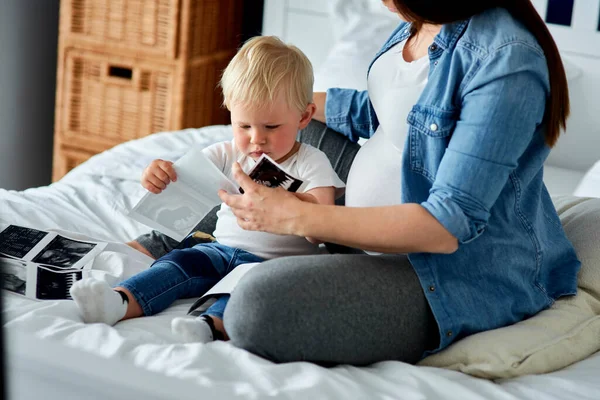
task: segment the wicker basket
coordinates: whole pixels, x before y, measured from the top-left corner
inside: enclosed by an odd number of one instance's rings
[[[178,51],[184,51],[183,58],[192,58],[234,48],[238,45],[239,29],[234,28],[241,25],[241,11],[242,1],[238,0],[64,0],[61,9],[61,36],[101,50],[121,50],[138,55],[144,55],[174,59],[180,55]]]
[[[61,108],[60,124],[59,129],[62,133],[62,140],[70,146],[94,152],[100,152],[125,141],[142,137],[155,132],[202,126],[217,123],[228,123],[228,115],[221,106],[222,96],[216,85],[220,72],[231,56],[205,58],[191,65],[183,76],[178,73],[178,65],[159,64],[137,59],[79,50],[72,50],[67,53],[64,71],[66,84],[62,87],[65,106]]]
[[[75,150],[68,148],[63,148],[61,151],[61,156],[59,159],[55,159],[55,171],[61,171],[62,173],[61,177],[69,171],[86,161],[96,153],[87,152],[80,150]]]
[[[236,52],[241,37],[243,0],[62,0],[61,5],[53,180],[58,180],[71,168],[92,155],[126,141],[144,136],[155,132],[229,123],[229,114],[221,107],[222,96],[216,85],[222,71]]]
[[[173,104],[172,93],[176,80],[174,68],[122,57],[78,50],[72,50],[67,53],[64,71],[65,84],[62,88],[65,105],[62,109],[59,128],[62,133],[62,140],[71,146],[91,151],[102,151],[122,142],[144,136],[153,132],[167,130],[171,125],[171,105]]]

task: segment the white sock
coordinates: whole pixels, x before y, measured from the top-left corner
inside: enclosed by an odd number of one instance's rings
[[[187,343],[207,343],[214,340],[213,334],[211,329],[207,322],[201,317],[180,317],[173,319],[171,324],[172,332],[177,335]]]
[[[77,305],[83,318],[86,323],[94,323],[99,322],[113,325],[124,317],[127,309],[128,304],[119,293],[115,291],[105,282],[92,278],[76,281],[70,289],[71,296]]]

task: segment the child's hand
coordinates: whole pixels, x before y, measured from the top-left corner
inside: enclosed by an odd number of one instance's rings
[[[152,193],[157,194],[161,193],[171,181],[175,182],[177,178],[175,170],[172,162],[158,159],[152,161],[142,174],[141,183],[143,187]]]

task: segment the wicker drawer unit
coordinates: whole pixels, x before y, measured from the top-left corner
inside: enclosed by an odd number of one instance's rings
[[[64,148],[61,153],[61,157],[59,161],[62,164],[58,167],[67,172],[81,164],[87,160],[95,154],[91,153],[80,150],[71,150],[68,148]]]
[[[176,75],[173,67],[159,65],[124,57],[76,50],[69,50],[66,55],[65,65],[63,69],[65,84],[60,87],[64,101],[63,107],[58,111],[59,131],[63,142],[69,146],[87,150],[91,152],[100,152],[125,141],[141,137],[153,132],[165,130],[172,126],[173,89],[176,85]]]
[[[228,113],[221,106],[222,98],[217,86],[220,75],[240,44],[243,0],[62,0],[60,25],[53,179],[58,180],[71,169],[93,155],[126,141],[161,131],[228,123]]]

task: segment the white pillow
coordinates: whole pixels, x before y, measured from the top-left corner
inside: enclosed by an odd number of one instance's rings
[[[382,13],[375,10],[382,7],[380,0],[329,0],[329,17],[331,21],[335,42],[324,62],[315,72],[314,91],[324,91],[329,88],[334,87],[352,88],[365,91],[367,83],[366,77],[369,64],[391,34],[401,21],[399,17],[386,10]]]
[[[357,31],[368,30],[371,28],[365,26],[367,22],[374,22],[381,21],[397,25],[399,21],[398,17],[390,12],[385,8],[380,0],[329,0],[328,5],[328,12],[335,41],[344,40],[348,40],[353,37],[358,39],[365,38],[364,32],[360,33]],[[380,46],[384,43],[379,43]]]
[[[589,169],[575,190],[574,194],[577,196],[586,197],[600,197],[600,160]]]
[[[545,164],[544,167],[544,171],[543,180],[551,196],[560,195],[573,195],[578,184],[584,175],[584,172]]]
[[[510,326],[475,334],[458,341],[442,351],[421,360],[420,365],[454,369],[474,376],[491,379],[508,378],[531,374],[541,374],[560,369],[588,357],[600,349],[600,245],[600,199],[581,198],[570,196],[558,196],[553,199],[566,233],[573,244],[582,265],[578,278],[578,292],[576,296],[561,298],[550,308],[526,320]]]

